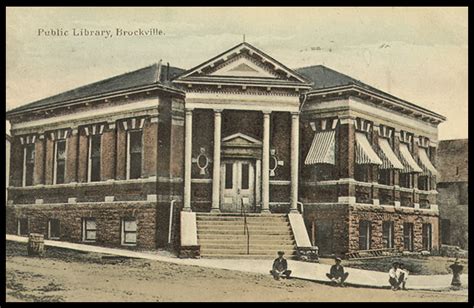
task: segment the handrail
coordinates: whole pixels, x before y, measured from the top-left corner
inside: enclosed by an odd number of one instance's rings
[[[300,211],[303,216],[304,212],[304,206],[302,202],[298,201],[297,204],[298,205],[300,205],[301,211]]]
[[[247,220],[247,214],[246,210],[244,206],[243,198],[241,198],[241,216],[243,216],[244,220],[244,235],[247,235],[247,255],[249,255],[249,247],[250,237],[248,225]]]

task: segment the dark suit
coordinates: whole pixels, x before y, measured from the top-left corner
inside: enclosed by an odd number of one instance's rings
[[[344,266],[335,264],[336,265],[331,266],[329,274],[326,274],[326,276],[334,282],[341,284],[346,280],[349,274],[350,273],[345,272],[343,267]]]
[[[275,277],[273,278],[278,279],[281,277],[289,278],[290,274],[291,274],[291,270],[288,270],[287,260],[283,258],[278,258],[274,260],[272,270],[269,272]]]

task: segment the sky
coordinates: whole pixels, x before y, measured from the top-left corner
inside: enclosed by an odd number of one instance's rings
[[[290,68],[322,64],[396,96],[445,116],[449,119],[439,126],[439,140],[468,138],[468,8],[388,8],[352,8],[348,7],[282,8],[257,7],[253,8],[175,8],[171,7],[151,8],[38,8],[7,7],[6,15],[6,110],[83,85],[150,65],[161,60],[173,66],[189,69],[242,42],[244,33],[246,41],[267,53]],[[129,31],[154,28],[161,30],[163,34],[154,36],[74,36],[72,30],[110,30],[115,35],[117,28]],[[44,35],[51,32],[61,33],[68,31],[68,35]]]

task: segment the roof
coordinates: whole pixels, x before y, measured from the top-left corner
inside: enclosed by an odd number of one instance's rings
[[[312,87],[313,90],[318,90],[327,89],[344,86],[357,86],[384,96],[393,100],[400,101],[414,108],[419,109],[433,115],[443,120],[447,120],[445,117],[430,110],[424,108],[412,103],[408,102],[390,94],[368,85],[356,79],[344,74],[322,65],[315,65],[296,69],[294,70],[313,82]]]
[[[186,70],[179,68],[170,66],[168,74],[166,66],[157,63],[131,72],[130,72],[89,84],[55,95],[9,110],[7,113],[15,113],[45,107],[52,107],[68,101],[87,98],[98,95],[155,84],[160,84],[164,86],[171,87],[170,80],[184,72]],[[158,81],[157,79],[158,71],[160,74]]]

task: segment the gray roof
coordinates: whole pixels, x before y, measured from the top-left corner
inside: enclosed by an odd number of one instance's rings
[[[15,108],[7,112],[8,113],[18,112],[45,107],[51,107],[65,102],[89,97],[144,86],[156,84],[160,84],[168,87],[172,87],[170,80],[186,71],[180,68],[169,66],[169,73],[167,73],[167,65],[162,65],[160,70],[160,64],[154,64],[134,71],[119,75],[83,86],[49,97]],[[156,76],[159,70],[161,72],[158,81]]]
[[[313,82],[312,89],[314,90],[327,89],[336,87],[354,85],[379,94],[397,101],[401,101],[411,106],[425,111],[445,120],[445,117],[432,111],[409,102],[373,87],[370,86],[356,79],[329,68],[322,65],[315,65],[296,69],[294,70]]]

